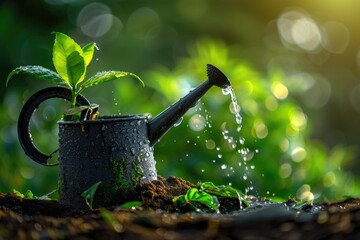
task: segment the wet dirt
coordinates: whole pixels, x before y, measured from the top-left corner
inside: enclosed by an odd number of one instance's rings
[[[159,180],[144,184],[140,184],[137,189],[139,201],[143,203],[142,207],[130,210],[121,209],[117,207],[93,210],[83,209],[76,209],[53,200],[22,199],[12,194],[0,194],[0,239],[269,239],[360,239],[360,199],[349,199],[345,201],[334,203],[321,203],[321,211],[309,214],[297,214],[293,211],[289,211],[282,207],[264,207],[238,214],[202,214],[193,212],[189,213],[178,213],[172,202],[173,197],[184,193],[194,185],[184,180],[174,177],[166,179],[159,176]]]

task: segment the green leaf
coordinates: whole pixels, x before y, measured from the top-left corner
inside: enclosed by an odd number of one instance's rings
[[[53,63],[58,74],[74,89],[76,84],[84,79],[85,75],[85,70],[86,70],[83,50],[81,48],[73,39],[66,35],[62,33],[56,32],[55,35],[56,35],[54,44],[53,49]]]
[[[32,192],[31,190],[27,190],[24,195],[25,198],[33,199],[36,198]]]
[[[131,202],[127,202],[121,205],[120,204],[120,208],[126,209],[130,209],[134,207],[138,207],[142,206],[142,203],[139,201],[129,201]]]
[[[84,75],[86,67],[85,68],[85,63],[84,59],[80,54],[79,52],[75,51],[74,50],[67,58],[67,70],[70,83],[73,88],[78,84],[84,80],[85,75]]]
[[[55,72],[49,69],[45,68],[41,66],[20,66],[15,69],[11,72],[10,73],[7,78],[6,85],[7,86],[10,79],[13,75],[21,73],[27,74],[40,79],[42,80],[46,80],[56,84],[66,84],[66,82]]]
[[[93,209],[93,202],[96,191],[98,187],[101,183],[101,181],[98,182],[94,184],[82,193],[81,196],[84,198],[87,205],[90,209]]]
[[[211,209],[215,211],[218,211],[219,207],[219,203],[216,197],[209,194],[205,192],[201,191],[200,191],[196,188],[191,188],[191,190],[190,188],[184,196],[187,203],[188,202],[197,202],[201,203],[205,205]]]
[[[186,201],[184,195],[179,195],[181,196],[175,196],[172,200],[175,205],[179,207],[184,207],[186,205]]]
[[[123,77],[130,76],[131,76],[137,79],[144,85],[143,81],[136,75],[132,73],[119,71],[106,71],[104,72],[100,72],[90,78],[82,84],[77,93],[78,94],[83,90],[89,87],[101,84],[105,82],[106,82],[118,79]]]
[[[23,194],[19,191],[15,189],[13,189],[13,193],[17,196],[23,198],[24,198],[24,194]]]
[[[23,198],[34,199],[38,198],[34,196],[31,190],[28,190],[24,193],[26,194],[23,194],[19,191],[15,189],[13,189],[13,193],[17,196]]]
[[[93,57],[94,51],[95,43],[91,43],[89,44],[88,44],[82,48],[84,56],[85,64],[86,68],[88,66],[91,61]]]
[[[245,194],[244,194],[240,191],[230,186],[220,185],[221,186],[216,186],[211,182],[206,182],[202,183],[198,183],[198,187],[202,190],[210,194],[219,196],[224,197],[236,198],[240,200],[238,201],[241,202],[245,204],[246,206],[250,206],[250,204],[245,198]]]

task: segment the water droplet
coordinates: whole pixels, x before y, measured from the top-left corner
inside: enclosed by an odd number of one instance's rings
[[[240,137],[239,140],[240,144],[242,144],[242,146],[245,142],[245,138],[244,137]]]
[[[179,118],[173,125],[175,127],[179,126],[182,122],[183,121],[183,117]]]
[[[205,170],[203,169],[201,169],[201,172],[205,172]]]
[[[222,154],[219,154],[217,155],[219,159],[222,158]]]
[[[229,86],[225,88],[222,88],[222,93],[225,95],[231,94],[230,93],[232,89],[232,88],[233,87]]]
[[[94,47],[96,50],[100,50],[100,49],[96,43],[94,41]]]
[[[227,169],[227,165],[226,164],[222,164],[224,165],[221,165],[221,169],[223,170]]]

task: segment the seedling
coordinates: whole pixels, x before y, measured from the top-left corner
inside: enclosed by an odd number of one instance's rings
[[[192,188],[187,191],[185,195],[182,195],[174,197],[173,201],[176,206],[182,208],[188,206],[193,210],[198,211],[205,210],[206,212],[206,208],[210,209],[215,212],[219,212],[219,207],[220,205],[218,200],[216,196],[213,196],[205,192],[200,190],[197,188]]]
[[[230,186],[226,186],[222,185],[220,186],[216,186],[211,182],[205,182],[203,183],[199,182],[196,188],[192,188],[187,191],[185,195],[177,196],[173,198],[173,202],[178,208],[182,210],[188,207],[192,210],[198,211],[202,211],[206,212],[210,210],[219,213],[220,211],[219,209],[220,205],[218,197],[233,198],[238,199],[239,203],[239,210],[243,203],[246,207],[250,206],[249,202],[245,199],[245,195],[240,191]]]
[[[98,182],[94,184],[82,193],[81,195],[84,199],[86,203],[87,206],[91,209],[93,209],[93,202],[95,195],[96,192],[98,187],[101,183],[101,181]]]
[[[39,197],[35,196],[31,190],[27,190],[24,194],[19,191],[15,189],[13,189],[13,193],[17,196],[23,198],[31,199],[46,200],[51,200],[51,198],[49,196],[56,192],[58,190],[56,189],[44,195]]]
[[[136,75],[130,72],[116,71],[110,71],[98,72],[93,76],[86,80],[85,79],[87,68],[93,57],[94,53],[95,43],[86,44],[82,49],[71,37],[59,32],[55,32],[55,40],[52,53],[53,57],[52,59],[56,72],[41,66],[20,66],[13,70],[7,77],[6,86],[12,76],[20,73],[24,73],[35,77],[42,80],[50,81],[51,83],[63,85],[69,88],[72,94],[70,109],[75,108],[77,96],[85,89],[97,85],[127,76],[131,76],[139,80],[143,85],[143,81]]]

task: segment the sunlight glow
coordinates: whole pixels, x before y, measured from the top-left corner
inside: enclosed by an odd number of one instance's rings
[[[277,22],[277,26],[282,40],[285,45],[292,46],[297,46],[297,47],[310,52],[315,51],[321,46],[322,34],[318,25],[313,19],[304,12],[298,9],[294,9],[286,12],[280,16]]]
[[[282,43],[287,47],[291,49],[299,49],[313,53],[317,53],[324,49],[330,53],[339,54],[343,53],[347,49],[350,39],[349,29],[342,23],[334,21],[323,23],[317,22],[307,13],[302,9],[294,8],[287,11],[280,16],[277,21],[277,26]]]

